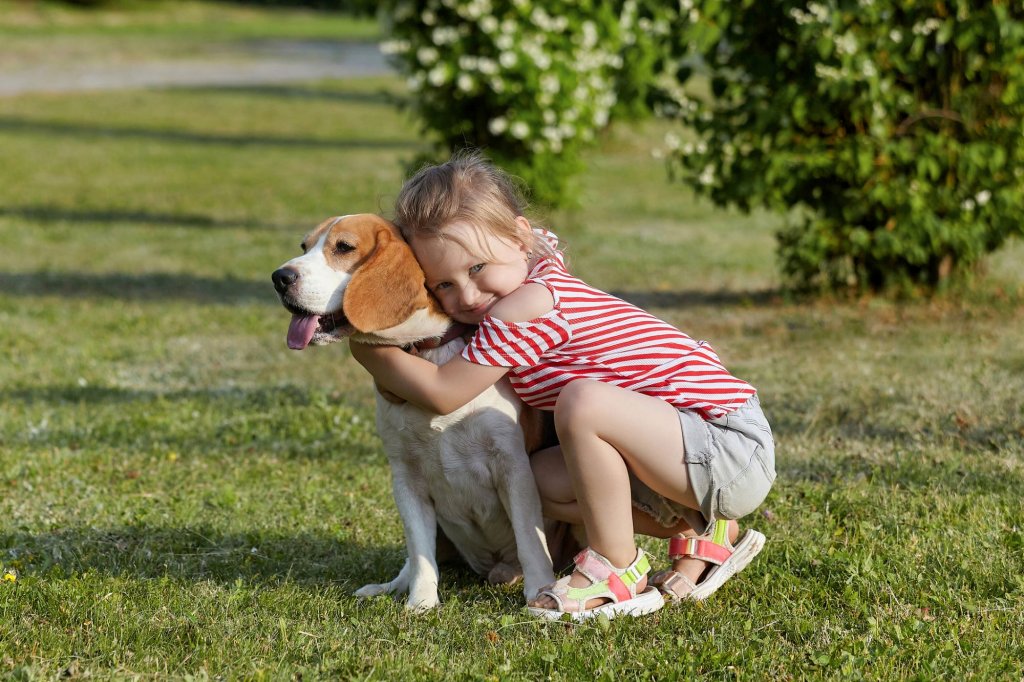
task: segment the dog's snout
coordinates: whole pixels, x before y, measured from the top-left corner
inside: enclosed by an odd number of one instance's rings
[[[280,268],[272,273],[272,280],[276,291],[280,294],[284,294],[292,284],[293,285],[299,278],[299,273],[291,268]]]

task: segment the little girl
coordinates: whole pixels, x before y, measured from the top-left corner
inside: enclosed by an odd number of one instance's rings
[[[533,229],[523,214],[523,202],[511,178],[477,154],[471,152],[422,170],[404,185],[397,199],[395,220],[423,268],[427,286],[454,320],[479,326],[461,356],[439,367],[397,348],[351,344],[352,355],[373,375],[380,387],[425,409],[444,414],[459,408],[507,374],[517,394],[530,406],[553,411],[560,446],[533,454],[532,463],[546,517],[583,525],[590,546],[575,558],[575,571],[542,591],[529,605],[532,614],[553,620],[568,611],[576,621],[596,615],[643,614],[660,609],[665,599],[704,599],[753,559],[763,546],[764,535],[749,529],[740,537],[736,520],[761,505],[775,477],[773,438],[753,387],[727,373],[714,350],[637,307],[587,285],[568,273],[554,233]],[[647,579],[651,565],[634,543],[634,532],[668,538],[672,569]]]

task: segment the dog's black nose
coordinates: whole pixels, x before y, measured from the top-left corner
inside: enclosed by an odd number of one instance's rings
[[[299,277],[299,273],[292,269],[288,268],[280,268],[272,273],[272,280],[277,293],[284,294],[291,285],[295,283]]]

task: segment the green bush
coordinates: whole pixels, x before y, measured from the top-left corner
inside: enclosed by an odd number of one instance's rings
[[[675,34],[674,54],[680,59],[695,48],[710,71],[712,96],[706,102],[676,95],[674,112],[699,133],[696,143],[676,146],[673,167],[717,203],[778,208],[798,217],[778,236],[783,272],[788,283],[800,288],[935,289],[1001,245],[1011,235],[1024,233],[1022,175],[1024,145],[1024,5],[1006,0],[938,0],[926,3],[901,0],[852,0],[828,2],[681,0],[693,28]],[[684,81],[691,73],[684,67],[678,76]]]
[[[407,79],[413,94],[412,107],[426,131],[436,140],[441,155],[467,146],[483,149],[488,156],[527,183],[535,200],[548,205],[563,205],[572,201],[571,179],[580,168],[580,150],[608,123],[621,91],[627,91],[625,113],[642,113],[652,70],[663,44],[653,37],[670,30],[667,21],[653,22],[652,1],[552,0],[542,3],[529,0],[392,0],[384,11],[391,23],[385,48]]]

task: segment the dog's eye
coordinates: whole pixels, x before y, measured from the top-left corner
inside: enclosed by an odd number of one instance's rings
[[[307,249],[305,242],[300,244],[300,249],[302,253],[306,253]]]
[[[340,254],[348,253],[354,250],[355,246],[343,240],[341,240],[336,243],[335,248],[336,252]]]

